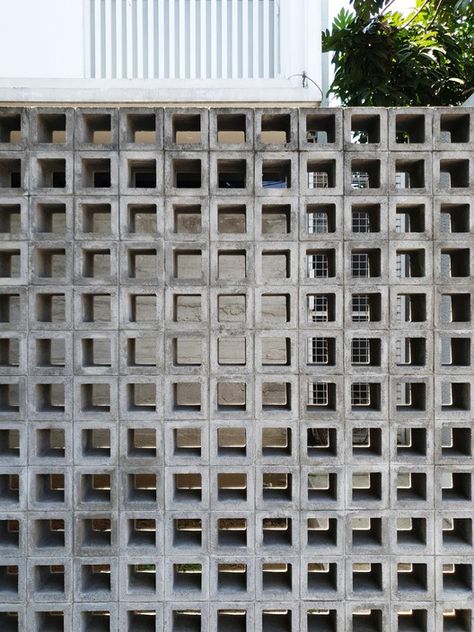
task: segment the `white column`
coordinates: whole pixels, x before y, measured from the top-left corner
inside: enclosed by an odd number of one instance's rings
[[[224,78],[228,78],[228,26],[227,22],[228,18],[227,13],[227,1],[221,3],[221,23],[220,27],[221,31],[221,77]]]
[[[252,78],[259,78],[259,52],[261,44],[259,40],[259,17],[258,8],[259,0],[253,0],[253,30],[252,34],[253,46],[253,59]]]
[[[262,41],[263,49],[263,74],[264,78],[269,78],[269,4],[268,0],[263,0],[263,43]]]
[[[158,14],[157,18],[158,22],[158,40],[157,44],[158,54],[158,71],[157,76],[160,78],[164,78],[165,74],[165,67],[164,63],[165,59],[164,34],[164,7],[163,0],[158,0]]]
[[[185,20],[185,4],[184,0],[179,0],[179,15],[177,19],[179,20],[178,27],[179,27],[178,36],[179,40],[178,45],[179,56],[178,60],[179,76],[181,78],[185,78],[186,58],[186,50],[190,43],[186,41]]]
[[[238,78],[239,56],[239,48],[242,44],[242,40],[239,39],[238,20],[238,5],[237,0],[232,0],[232,78]]]
[[[174,0],[169,3],[169,24],[167,25],[169,36],[169,78],[174,79],[175,77],[175,19]]]
[[[211,33],[207,35],[210,39],[211,47],[211,78],[217,78],[217,53],[218,55],[217,46],[217,17],[216,0],[211,0]]]

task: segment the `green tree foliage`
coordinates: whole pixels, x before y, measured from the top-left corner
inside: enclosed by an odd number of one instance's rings
[[[338,96],[344,106],[381,106],[460,105],[474,92],[474,0],[417,0],[416,6],[410,15],[405,16],[390,9],[395,0],[351,0],[353,11],[342,10],[335,19],[331,31],[323,31],[323,52],[332,52],[336,75],[328,93]]]

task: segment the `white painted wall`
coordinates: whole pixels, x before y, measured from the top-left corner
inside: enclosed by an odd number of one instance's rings
[[[83,0],[0,0],[0,78],[79,78],[84,76],[84,51]]]

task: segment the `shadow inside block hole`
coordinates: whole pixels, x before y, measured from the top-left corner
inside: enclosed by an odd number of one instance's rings
[[[426,546],[426,518],[405,517],[397,519],[397,545]]]
[[[82,612],[80,632],[112,632],[110,624],[110,612],[97,610],[97,611]]]
[[[362,610],[354,612],[352,618],[352,632],[384,632],[382,611],[373,609],[369,610]]]
[[[128,521],[128,545],[133,546],[156,547],[156,537],[157,533],[156,528],[156,520],[149,518],[136,518]]]
[[[307,542],[309,547],[318,547],[337,546],[337,518],[317,517],[307,519]]]
[[[292,625],[292,610],[276,610],[262,610],[262,632],[294,632]]]
[[[149,114],[127,114],[127,142],[139,144],[155,144],[157,139],[156,124],[156,115],[153,113]]]
[[[290,564],[276,562],[278,563],[263,563],[262,568],[262,585],[263,591],[277,591],[290,592],[292,589],[292,565]]]
[[[246,141],[246,118],[245,114],[226,114],[217,114],[217,139],[219,144],[244,144]]]
[[[337,592],[337,565],[334,563],[309,563],[307,566],[307,579],[308,591],[317,593],[320,592]]]
[[[427,611],[422,609],[409,609],[398,613],[398,632],[428,632],[427,623]]]
[[[354,593],[375,592],[382,592],[382,564],[378,563],[354,563],[352,573],[352,581]]]
[[[4,458],[9,459],[17,459],[20,455],[20,435],[19,430],[13,429],[4,429],[0,431],[0,459]]]
[[[337,611],[323,608],[319,608],[317,609],[309,609],[307,612],[307,632],[337,632]]]
[[[382,522],[381,518],[369,517],[371,518],[362,517],[352,519],[352,543],[353,547],[380,547],[382,544]]]
[[[0,143],[17,143],[21,141],[21,114],[7,114],[0,117]]]
[[[53,610],[48,612],[36,612],[36,623],[35,632],[65,632],[64,621],[64,612],[57,610]]]
[[[0,522],[0,546],[4,551],[7,550],[15,551],[19,548],[20,540],[20,521],[13,519],[2,519]]]
[[[5,505],[10,504],[17,504],[19,501],[19,491],[20,479],[18,474],[0,474],[0,502]]]
[[[442,522],[442,533],[443,545],[447,547],[452,546],[457,547],[461,546],[468,547],[472,547],[473,541],[472,518],[451,518],[445,517]]]
[[[218,564],[218,571],[217,586],[218,592],[222,593],[229,592],[227,593],[245,592],[247,589],[247,580],[248,572],[246,564],[241,564],[234,563],[230,564]]]
[[[8,601],[9,598],[17,596],[19,587],[19,570],[17,565],[6,565],[5,563],[0,566],[0,597]]]
[[[471,632],[472,628],[471,621],[472,623],[472,610],[468,609],[461,609],[449,608],[443,610],[442,620],[443,622],[443,632]]]
[[[427,589],[427,568],[426,564],[399,563],[397,566],[397,571],[398,591],[403,592],[421,591],[425,592]]]
[[[20,632],[19,621],[19,617],[16,611],[6,611],[0,612],[0,626],[3,632]]]
[[[202,586],[202,565],[198,563],[188,563],[184,564],[173,564],[173,590],[180,591],[201,592]]]
[[[138,594],[150,593],[154,594],[156,590],[156,564],[142,563],[140,564],[136,564],[128,565],[128,592]]]
[[[143,609],[141,610],[132,610],[127,612],[127,628],[126,632],[156,632],[156,614],[154,610],[147,610]]]
[[[182,611],[173,611],[172,620],[172,632],[202,632],[201,612],[198,610],[184,610]]]
[[[247,547],[247,520],[244,518],[220,518],[218,521],[218,546],[241,547]]]
[[[217,614],[217,632],[249,632],[247,626],[247,614],[245,610],[241,609],[230,609],[228,610],[219,610]]]
[[[261,229],[262,235],[269,236],[285,235],[291,233],[291,205],[276,204],[272,205],[262,205]]]
[[[65,546],[65,523],[63,519],[40,519],[35,521],[34,525],[33,540],[36,547],[43,549],[63,547]]]
[[[58,144],[65,143],[67,139],[66,134],[66,114],[44,113],[46,114],[38,114],[38,126],[37,131],[39,143],[49,143]]]
[[[285,517],[262,518],[263,546],[287,547],[292,545],[292,519]]]
[[[82,543],[83,546],[98,547],[107,547],[111,545],[112,527],[111,519],[106,518],[90,518],[82,520],[82,528],[83,532]]]
[[[64,593],[64,565],[37,565],[34,570],[34,584],[36,592],[57,593]]]
[[[127,632],[156,632],[156,615],[155,611],[142,609],[144,610],[129,611],[127,614]]]
[[[203,532],[202,525],[202,520],[197,518],[179,518],[173,520],[173,546],[179,548],[198,547],[202,547],[202,536]]]

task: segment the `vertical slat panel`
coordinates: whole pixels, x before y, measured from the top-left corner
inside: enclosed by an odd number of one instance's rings
[[[89,13],[88,17],[89,25],[89,40],[87,48],[90,52],[89,57],[89,76],[94,79],[96,75],[96,57],[95,34],[95,0],[90,0],[88,5]]]
[[[143,48],[142,44],[143,26],[143,0],[134,0],[134,55],[135,59],[134,70],[134,78],[143,78]]]
[[[269,78],[269,26],[270,22],[269,17],[269,0],[263,0],[263,40],[260,44],[263,48],[263,74],[264,78]]]
[[[112,78],[118,78],[117,69],[117,0],[111,0],[111,68]]]
[[[221,0],[221,22],[220,26],[221,34],[221,74],[222,78],[228,78],[228,23],[227,0]]]
[[[275,77],[280,76],[281,72],[280,53],[281,55],[280,46],[280,5],[279,0],[275,0],[274,7],[274,57]]]
[[[208,36],[207,29],[207,5],[206,0],[198,0],[200,4],[200,23],[201,27],[200,38],[200,56],[201,54],[200,63],[200,73],[199,78],[207,78],[207,40]]]
[[[178,62],[179,77],[184,78],[186,75],[186,50],[190,43],[186,41],[185,28],[185,0],[179,0],[179,12],[178,21],[179,19],[178,27],[179,25],[178,49],[179,53]]]
[[[174,0],[168,0],[169,12],[169,20],[167,25],[169,37],[169,44],[168,48],[169,52],[169,78],[175,78],[175,35],[174,37],[175,29],[175,5]]]
[[[241,42],[242,50],[242,78],[248,78],[249,74],[249,23],[248,18],[249,4],[249,0],[242,0],[242,44]]]
[[[253,48],[253,62],[252,73],[251,77],[255,78],[259,77],[259,51],[260,47],[259,36],[259,0],[253,0],[253,30],[252,34]]]
[[[126,35],[127,57],[127,71],[126,78],[130,78],[133,77],[133,51],[132,28],[132,4],[126,0],[125,4],[126,8]]]
[[[158,0],[153,0],[153,36],[152,40],[153,52],[153,72],[151,76],[156,79],[159,75],[159,47],[158,14]]]
[[[105,0],[104,15],[104,51],[105,55],[104,62],[105,69],[104,70],[106,78],[112,77],[112,11],[111,0]]]
[[[165,77],[165,52],[164,33],[165,23],[164,4],[163,0],[158,0],[158,40],[157,44],[158,52],[158,77],[163,78]]]
[[[138,25],[139,71],[139,78],[148,78],[148,0],[139,0]]]
[[[190,4],[190,39],[189,43],[190,65],[190,78],[193,79],[196,77],[196,30],[197,32],[196,23],[196,0],[189,0]]]
[[[94,17],[95,31],[94,35],[95,47],[95,77],[100,79],[101,75],[101,57],[102,53],[101,40],[101,0],[95,0],[94,9]]]
[[[154,52],[154,0],[148,0],[147,23],[147,49],[146,53],[148,57],[148,73],[147,78],[154,78],[154,63],[155,59]]]
[[[211,32],[209,35],[211,47],[211,78],[217,78],[217,53],[218,55],[217,46],[217,13],[216,0],[211,0]]]
[[[238,78],[239,58],[239,49],[241,45],[241,40],[239,36],[238,4],[238,0],[232,0],[232,78]]]

